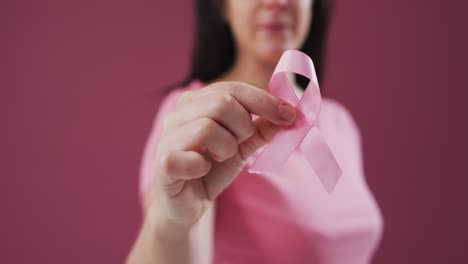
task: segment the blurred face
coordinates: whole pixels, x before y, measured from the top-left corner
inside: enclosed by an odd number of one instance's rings
[[[299,49],[302,45],[308,33],[312,13],[311,8],[314,0],[225,0],[225,4],[224,15],[233,33],[237,48],[240,54],[253,57],[267,63],[276,64],[283,52],[288,49]]]

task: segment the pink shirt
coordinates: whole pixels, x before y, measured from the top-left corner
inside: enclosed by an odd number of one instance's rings
[[[338,162],[343,170],[343,174],[333,192],[328,195],[308,163],[300,152],[293,153],[280,172],[274,175],[264,175],[250,174],[246,169],[255,159],[262,150],[261,148],[249,158],[243,170],[234,181],[217,199],[216,204],[214,254],[214,264],[241,263],[245,264],[262,263],[274,264],[299,263],[327,264],[360,263],[369,263],[381,237],[383,221],[378,206],[367,185],[363,171],[361,144],[359,131],[350,113],[339,103],[330,99],[323,98],[321,111],[317,125],[335,155]],[[154,179],[153,164],[156,146],[159,140],[162,119],[174,106],[178,96],[188,89],[198,89],[204,86],[198,81],[194,81],[187,87],[174,90],[163,100],[153,125],[144,153],[140,176],[140,194],[144,194],[152,184]]]

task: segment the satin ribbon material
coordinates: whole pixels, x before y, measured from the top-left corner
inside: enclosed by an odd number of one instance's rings
[[[288,128],[281,129],[264,149],[248,170],[250,173],[265,174],[278,172],[283,166],[294,151],[300,150],[304,155],[327,192],[331,193],[335,187],[342,173],[342,171],[331,150],[318,129],[315,125],[320,112],[321,104],[321,96],[317,78],[312,60],[305,54],[296,50],[289,50],[284,52],[277,65],[269,83],[270,93],[288,102],[292,105],[296,107],[296,120],[294,125]],[[300,100],[297,97],[292,86],[287,77],[286,73],[295,73],[311,79]],[[307,142],[303,141],[307,134]]]

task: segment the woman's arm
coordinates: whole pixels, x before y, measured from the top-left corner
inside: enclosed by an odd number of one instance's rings
[[[144,220],[137,239],[127,259],[126,263],[131,264],[135,263],[142,264],[150,263],[155,264],[165,263],[204,264],[212,262],[213,242],[214,204],[205,213],[199,221],[191,230],[181,230],[176,227],[166,226],[158,221],[156,206],[149,206],[144,215]]]
[[[144,206],[147,208],[139,235],[128,258],[128,263],[168,263],[172,264],[183,263],[210,263],[212,255],[214,200],[227,188],[242,169],[247,158],[271,139],[279,127],[287,127],[294,124],[296,114],[293,106],[261,89],[244,83],[225,82],[212,84],[202,89],[184,92],[177,100],[174,108],[164,119],[161,136],[151,142],[158,146],[148,148],[146,174],[150,181],[144,182],[143,186],[148,186],[150,190],[145,191]],[[252,120],[252,115],[260,116],[256,120]]]

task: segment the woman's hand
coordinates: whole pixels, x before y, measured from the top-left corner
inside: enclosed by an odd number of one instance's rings
[[[156,211],[158,224],[165,230],[188,230],[195,224],[220,193],[229,185],[242,169],[247,158],[271,139],[279,126],[289,126],[293,124],[295,117],[295,108],[264,90],[243,83],[223,82],[213,84],[198,90],[188,91],[181,95],[174,110],[164,120],[162,136],[158,146],[155,165],[156,179],[151,201],[149,206]],[[254,122],[251,114],[259,116]]]

